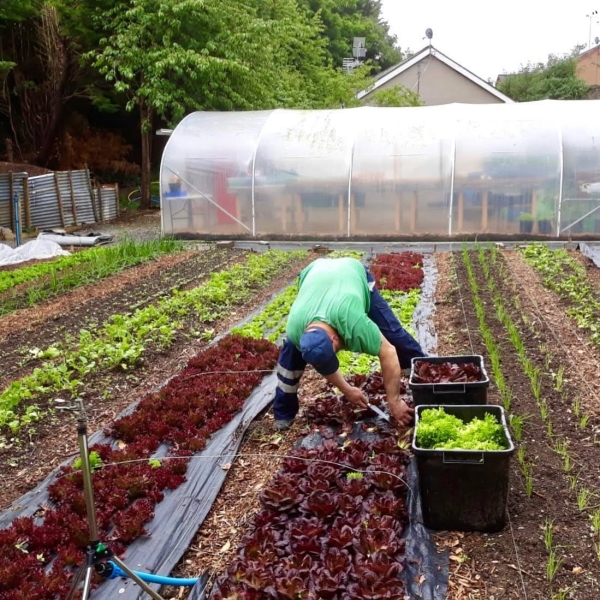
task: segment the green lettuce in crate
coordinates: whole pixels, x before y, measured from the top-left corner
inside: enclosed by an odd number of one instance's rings
[[[453,449],[476,450],[501,450],[506,449],[506,440],[502,426],[493,414],[486,414],[483,419],[475,418],[467,424],[456,416],[447,414],[442,407],[438,409],[427,409],[422,411],[420,415],[416,433],[417,446],[426,449]]]

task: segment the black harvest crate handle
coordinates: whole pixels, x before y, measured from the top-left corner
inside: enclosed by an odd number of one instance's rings
[[[443,452],[442,455],[444,464],[484,464],[484,456],[483,452],[462,452],[458,453],[452,452]]]
[[[462,393],[466,393],[466,388],[464,383],[460,384],[445,383],[433,384],[433,390],[432,390],[434,394]]]

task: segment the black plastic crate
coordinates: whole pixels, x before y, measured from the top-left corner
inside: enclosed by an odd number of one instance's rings
[[[484,366],[482,355],[465,355],[463,356],[445,356],[412,358],[411,363],[411,369],[409,381],[409,389],[411,389],[415,406],[427,404],[428,405],[452,404],[463,405],[487,405],[487,393],[490,381]],[[455,383],[413,383],[416,362],[428,362],[434,364],[439,364],[450,362],[458,364],[473,363],[481,369],[483,379],[477,382]]]
[[[429,408],[438,409],[438,405],[416,407],[412,449],[416,457],[424,526],[436,530],[477,531],[488,532],[500,531],[505,525],[509,482],[510,457],[514,452],[514,446],[507,426],[504,409],[494,405],[481,406],[471,405],[464,406],[448,405],[443,406],[446,413],[456,416],[465,422],[470,422],[474,417],[483,418],[487,414],[493,414],[502,425],[506,437],[507,449],[499,451],[480,451],[425,449],[417,447],[416,434],[421,412]]]

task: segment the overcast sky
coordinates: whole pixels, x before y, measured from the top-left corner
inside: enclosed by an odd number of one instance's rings
[[[493,2],[466,0],[382,0],[383,16],[390,26],[391,33],[397,35],[399,44],[403,50],[417,51],[426,45],[425,30],[431,27],[433,31],[433,45],[449,57],[485,80],[495,81],[498,74],[515,71],[528,62],[545,62],[550,53],[560,54],[569,52],[578,44],[588,44],[590,20],[587,16],[594,10],[600,11],[600,0],[570,0],[558,4],[556,9],[550,9],[551,2],[547,0],[500,0]],[[600,20],[596,14],[592,21],[592,46],[596,36],[600,37]]]

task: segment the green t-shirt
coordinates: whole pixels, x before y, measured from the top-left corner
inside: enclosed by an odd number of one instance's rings
[[[329,259],[322,258],[314,261],[301,272],[299,283],[299,293],[290,311],[287,324],[287,335],[297,348],[299,341],[309,323],[316,321],[327,323],[334,328],[344,341],[346,350],[374,355],[378,355],[381,344],[381,333],[376,324],[367,317],[370,306],[370,293],[364,267],[358,260],[350,258]]]

